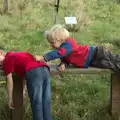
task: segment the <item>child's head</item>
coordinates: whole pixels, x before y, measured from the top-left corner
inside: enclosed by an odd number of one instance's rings
[[[5,58],[5,53],[2,48],[1,50],[0,48],[0,69],[3,65],[3,62]]]
[[[61,47],[59,46],[67,40],[68,37],[69,39],[69,34],[68,30],[63,27],[63,26],[58,24],[58,25],[53,26],[53,27],[45,32],[45,36],[52,47],[53,48],[55,49]]]

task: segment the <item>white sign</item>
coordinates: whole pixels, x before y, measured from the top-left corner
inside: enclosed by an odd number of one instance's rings
[[[77,20],[76,17],[65,17],[65,23],[68,24],[77,24]]]

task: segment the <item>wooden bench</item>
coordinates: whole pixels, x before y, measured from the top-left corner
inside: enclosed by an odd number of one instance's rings
[[[110,74],[110,95],[109,104],[110,110],[112,114],[120,115],[120,75],[119,75],[115,73],[110,70],[106,69],[92,68],[85,69],[73,68],[69,68],[65,70],[64,73],[71,74]],[[13,109],[12,112],[12,120],[23,120],[24,113],[23,110],[24,112],[23,101],[23,83],[21,79],[21,78],[16,75],[13,75],[14,84],[13,93],[13,100],[15,107],[14,111]],[[52,75],[53,74],[59,74],[59,71],[57,70],[55,65],[50,65]],[[1,70],[0,72],[0,76],[4,76],[4,72]]]

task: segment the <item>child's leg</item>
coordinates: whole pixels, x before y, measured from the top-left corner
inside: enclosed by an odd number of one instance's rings
[[[43,106],[42,100],[43,86],[43,81],[44,79],[42,71],[38,68],[34,68],[36,69],[33,69],[29,71],[25,74],[25,78],[27,83],[27,87],[28,93],[30,99],[32,110],[33,116],[33,120],[44,120],[43,117],[43,108],[42,110]]]
[[[28,92],[30,98],[31,104],[33,115],[33,120],[52,120],[51,110],[50,105],[51,94],[50,87],[50,78],[48,70],[48,68],[44,67],[37,67],[39,68],[35,68],[26,73],[25,78],[27,82],[27,86]]]
[[[111,69],[117,72],[120,72],[120,55],[114,54],[113,54],[110,52],[105,50],[102,46],[97,46],[99,47],[95,48],[95,52],[93,56],[92,60],[90,64],[92,66],[100,68]]]
[[[46,120],[52,120],[51,109],[51,105],[50,107],[51,103],[50,105],[51,99],[51,94],[50,81],[50,75],[48,69],[49,68],[44,67],[44,74],[45,78],[43,86],[43,119]]]

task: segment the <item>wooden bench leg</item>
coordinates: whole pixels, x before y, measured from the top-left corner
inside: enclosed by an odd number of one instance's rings
[[[23,81],[19,76],[15,75],[13,77],[14,84],[13,82],[13,101],[15,108],[16,109],[12,110],[12,120],[23,120]]]
[[[111,99],[112,99],[111,103],[112,101],[112,115],[113,115],[117,116],[115,115],[120,116],[120,75],[116,74],[112,74],[111,77],[112,82],[111,80],[112,86],[112,91],[111,89],[112,94]]]

